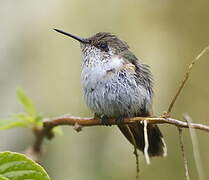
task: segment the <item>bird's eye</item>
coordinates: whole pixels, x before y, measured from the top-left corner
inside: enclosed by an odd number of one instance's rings
[[[99,46],[100,49],[105,51],[108,52],[109,48],[108,50],[108,46],[107,43],[101,43]]]

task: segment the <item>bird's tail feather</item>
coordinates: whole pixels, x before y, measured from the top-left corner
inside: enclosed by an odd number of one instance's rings
[[[157,125],[149,124],[147,126],[148,141],[149,143],[148,153],[150,157],[155,156],[166,156],[167,154],[166,144],[165,144],[162,133],[161,132]],[[145,143],[144,136],[144,128],[143,124],[139,123],[135,124],[125,125],[118,125],[118,126],[120,130],[129,141],[130,142],[134,145],[136,143],[137,148],[143,152],[144,150]],[[134,143],[133,141],[133,136],[135,141]]]

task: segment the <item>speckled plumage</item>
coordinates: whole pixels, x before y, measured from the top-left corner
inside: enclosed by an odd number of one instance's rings
[[[152,82],[152,76],[148,65],[144,64],[139,60],[136,57],[129,49],[128,45],[110,33],[98,33],[90,38],[89,37],[90,43],[86,44],[81,44],[82,54],[83,60],[82,65],[81,80],[83,88],[85,101],[90,109],[98,116],[104,116],[115,118],[139,116],[149,116],[152,112],[152,99],[153,95]],[[149,154],[151,156],[161,155],[166,156],[165,144],[162,138],[162,134],[157,126],[148,125],[148,135],[150,143]],[[140,123],[135,125],[128,125],[135,138],[139,149],[143,151],[144,145],[144,140],[143,127]],[[119,124],[119,128],[123,134],[127,137],[129,141],[133,143],[126,126]],[[100,47],[103,42],[107,44],[106,50]]]
[[[151,109],[152,99],[151,78],[149,82],[146,81],[146,78],[150,78],[150,74],[137,74],[136,70],[136,66],[123,57],[119,56],[118,55],[114,57],[110,56],[105,57],[99,57],[98,53],[93,54],[89,53],[92,51],[95,52],[95,47],[89,46],[87,51],[88,51],[87,55],[83,54],[84,61],[83,61],[81,77],[84,93],[84,97],[88,106],[89,106],[92,111],[99,115],[105,115],[109,117],[129,117],[139,115],[145,112],[148,114]],[[137,61],[137,68],[146,69],[146,71],[149,71],[147,66],[143,64],[139,64]],[[146,83],[148,83],[145,87]]]
[[[81,43],[82,57],[81,83],[82,83],[84,94],[84,98],[89,108],[98,116],[102,117],[102,116],[119,119],[127,117],[140,116],[146,117],[152,115],[152,100],[153,94],[152,75],[149,69],[149,66],[145,64],[140,60],[138,60],[134,54],[129,50],[129,46],[114,35],[107,33],[98,33],[91,37],[84,39],[62,31],[55,29],[56,31],[71,37],[77,40]],[[147,128],[149,145],[148,152],[150,156],[166,156],[166,146],[164,142],[163,137],[159,129],[156,125],[148,124]],[[144,140],[143,125],[139,123],[127,125],[119,124],[118,127],[128,140],[133,144],[132,134],[133,135],[138,149],[143,151],[145,145]],[[130,133],[131,130],[132,136]]]

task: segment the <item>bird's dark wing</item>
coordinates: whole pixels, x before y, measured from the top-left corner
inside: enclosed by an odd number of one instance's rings
[[[149,69],[149,66],[143,63],[139,60],[137,58],[133,53],[128,50],[126,50],[120,53],[121,57],[125,60],[125,66],[128,66],[132,71],[134,70],[135,77],[136,83],[140,86],[144,86],[147,90],[148,91],[151,98],[152,100],[153,90],[153,80],[152,75]],[[148,152],[150,156],[165,156],[166,154],[166,146],[164,142],[162,134],[159,129],[157,125],[148,124],[147,129],[148,135],[149,147]],[[145,142],[144,141],[144,128],[142,124],[138,123],[134,124],[126,125],[120,125],[118,126],[120,130],[129,141],[133,144],[134,144],[133,140],[133,136],[138,149],[142,151],[144,151]],[[137,115],[140,116],[144,116],[142,117],[151,116],[152,112],[152,107],[148,108],[150,109],[145,109],[141,111],[141,113]]]
[[[130,63],[134,65],[135,67],[136,80],[137,84],[142,85],[146,88],[149,93],[152,99],[153,93],[153,79],[152,74],[150,70],[150,67],[146,64],[145,64],[140,60],[129,50],[124,50],[126,51],[121,52],[120,56],[125,60],[125,63]]]

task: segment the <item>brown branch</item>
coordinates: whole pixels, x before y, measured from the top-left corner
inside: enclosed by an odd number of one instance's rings
[[[32,156],[30,153],[30,157],[34,159],[36,159],[32,157],[34,153],[34,156],[35,157],[42,152],[42,145],[45,138],[49,139],[53,138],[53,134],[52,129],[57,126],[64,126],[62,125],[74,126],[74,129],[78,132],[80,131],[82,127],[97,126],[103,126],[103,125],[99,119],[91,118],[85,118],[70,116],[61,116],[63,117],[59,117],[52,119],[46,119],[44,122],[44,126],[41,128],[37,129],[33,129],[33,131],[35,135],[35,141],[32,147],[32,152],[33,152]],[[171,118],[155,117],[135,117],[131,118],[125,118],[124,120],[124,124],[130,124],[138,122],[144,122],[145,120],[150,124],[168,124],[173,125],[177,127],[184,128],[189,128],[198,129],[207,132],[209,132],[209,126],[201,124],[191,123],[190,122],[188,126],[188,123],[186,122]],[[109,121],[110,125],[117,125],[117,124],[114,119],[110,119]]]
[[[43,127],[41,128],[33,128],[33,132],[35,136],[35,140],[32,146],[28,147],[25,152],[26,155],[35,161],[38,162],[40,161],[40,158],[43,152],[43,147],[42,149],[44,139],[47,138],[47,139],[51,139],[55,136],[54,135],[52,131],[52,128],[48,127]]]
[[[79,125],[83,127],[94,126],[102,126],[102,124],[100,120],[99,119],[89,118],[85,118],[70,116],[64,116],[62,117],[58,117],[51,120],[45,120],[44,123],[44,128],[51,129],[57,126],[64,125],[74,126],[75,124]],[[157,117],[135,117],[131,118],[125,118],[124,120],[124,124],[129,124],[136,123],[136,121],[141,122],[146,120],[148,122],[146,123],[155,124],[169,124],[174,125],[178,127],[185,128],[189,128],[189,126],[187,122],[186,122],[171,118]],[[209,132],[209,126],[201,124],[194,123],[190,123],[190,127],[194,129],[197,129]],[[109,121],[110,125],[117,125],[117,124],[114,119],[110,119]]]

